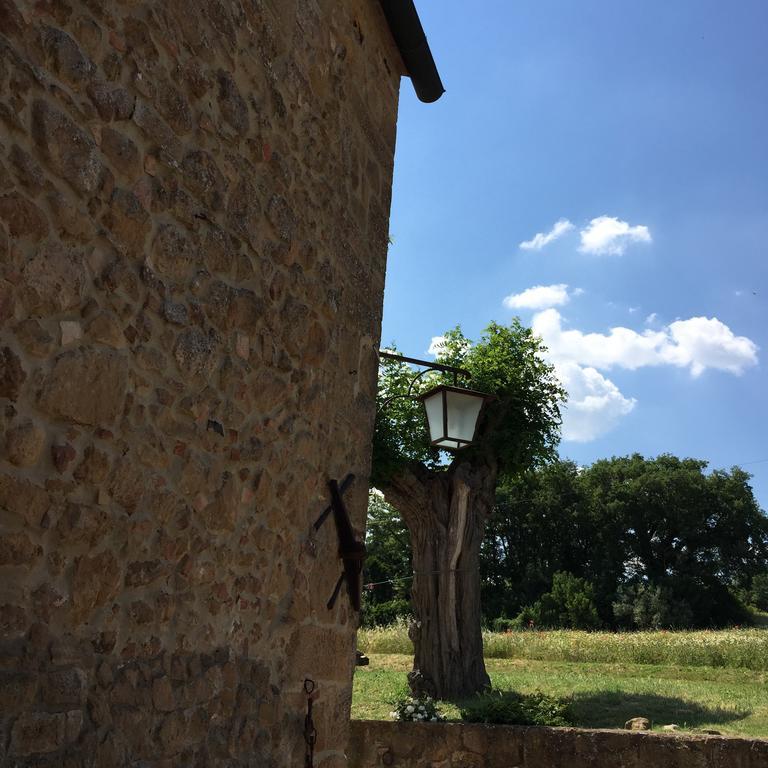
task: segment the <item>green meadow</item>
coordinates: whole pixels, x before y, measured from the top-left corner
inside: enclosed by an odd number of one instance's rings
[[[571,699],[574,724],[586,728],[621,728],[629,718],[641,716],[650,719],[654,731],[673,723],[682,731],[715,730],[724,734],[768,738],[768,632],[764,629],[734,629],[719,631],[617,633],[591,633],[575,631],[484,633],[486,666],[494,688],[528,693],[538,690],[548,694]],[[412,665],[412,648],[403,625],[359,631],[358,647],[370,656],[370,665],[356,670],[352,714],[358,719],[388,719],[392,700],[407,692],[406,675]],[[449,718],[458,718],[458,702],[444,702],[441,709]]]

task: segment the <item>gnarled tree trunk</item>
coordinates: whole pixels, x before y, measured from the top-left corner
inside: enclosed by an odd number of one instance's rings
[[[381,488],[386,498],[400,513],[409,530],[412,544],[414,578],[412,590],[414,620],[410,632],[415,651],[414,666],[409,679],[412,691],[443,699],[461,698],[479,692],[491,684],[484,665],[481,630],[479,552],[486,521],[494,504],[497,473],[495,463],[476,464],[456,462],[445,471],[433,472],[417,464],[400,473]]]

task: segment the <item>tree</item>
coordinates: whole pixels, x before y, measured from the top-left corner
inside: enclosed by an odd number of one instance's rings
[[[755,575],[757,576],[753,576],[749,598],[752,604],[761,611],[768,611],[768,572]]]
[[[512,619],[523,606],[533,604],[550,591],[555,573],[564,570],[592,584],[599,619],[606,625],[638,628],[729,625],[749,620],[742,604],[752,598],[768,563],[768,519],[759,507],[749,485],[749,475],[738,468],[707,472],[707,462],[664,455],[649,460],[637,454],[599,461],[583,469],[563,460],[539,467],[500,485],[496,507],[488,526],[481,559],[488,620],[500,615]]]
[[[373,451],[373,483],[401,514],[410,534],[413,557],[412,599],[414,615],[411,632],[415,652],[414,667],[409,679],[413,690],[441,698],[466,697],[490,685],[483,661],[481,632],[479,554],[486,521],[494,505],[497,481],[553,458],[559,441],[560,403],[566,398],[552,367],[543,360],[541,342],[515,319],[509,327],[491,323],[477,343],[471,343],[458,328],[447,333],[438,358],[441,362],[471,371],[473,388],[497,396],[483,411],[473,445],[451,456],[431,447],[420,405],[404,395],[410,387],[414,371],[398,361],[382,361],[379,384],[379,405]],[[414,391],[418,393],[440,382],[452,383],[446,374],[432,373],[417,381]]]
[[[747,621],[748,615],[735,595],[737,588],[748,586],[754,575],[764,570],[768,549],[768,521],[754,498],[747,473],[735,466],[730,472],[718,469],[706,474],[707,461],[663,455],[650,459],[635,455],[596,462],[580,477],[592,505],[606,510],[622,524],[621,540],[625,558],[623,584],[653,586],[653,592],[637,591],[644,601],[650,596],[675,607],[665,612],[679,623],[685,614],[692,626],[721,626]]]
[[[588,581],[595,590],[595,601],[602,622],[610,624],[612,620],[610,606],[616,583],[623,571],[624,554],[621,548],[621,529],[606,510],[591,504],[580,479],[581,471],[572,461],[554,461],[502,481],[497,490],[497,501],[487,527],[481,553],[481,570],[484,612],[488,621],[499,617],[514,618],[525,605],[531,605],[550,590],[555,572],[565,571]]]
[[[531,625],[546,628],[593,629],[598,627],[600,622],[594,602],[594,591],[592,585],[586,580],[564,571],[559,571],[553,574],[551,591],[543,594],[534,604],[523,609],[519,617],[521,626]]]

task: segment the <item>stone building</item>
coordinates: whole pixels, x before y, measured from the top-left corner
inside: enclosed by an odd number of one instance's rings
[[[315,532],[312,525],[328,503],[328,479],[357,478],[345,496],[354,523],[362,529],[366,501],[400,74],[409,72],[425,101],[442,91],[410,0],[163,0],[0,0],[0,766],[290,766],[304,764],[304,679],[317,681],[315,764],[344,765],[356,619],[343,592],[330,611],[326,606],[341,570],[332,520]]]

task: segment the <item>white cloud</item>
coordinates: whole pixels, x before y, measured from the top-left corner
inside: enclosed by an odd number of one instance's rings
[[[542,309],[567,304],[571,295],[578,295],[582,293],[581,289],[577,289],[570,293],[567,284],[555,284],[547,286],[534,286],[525,290],[520,293],[507,296],[503,301],[504,306],[510,309]]]
[[[696,317],[675,321],[659,330],[647,329],[641,332],[622,327],[611,328],[607,333],[586,333],[573,329],[563,329],[562,317],[557,309],[549,308],[533,315],[532,328],[548,348],[547,356],[554,365],[569,397],[563,423],[563,439],[584,442],[594,439],[612,428],[635,407],[637,400],[622,395],[617,386],[598,371],[619,368],[634,370],[641,367],[666,365],[688,369],[695,379],[708,369],[719,370],[739,375],[758,362],[756,344],[746,337],[735,335],[729,327],[716,318]],[[645,321],[656,321],[655,315],[650,315]]]
[[[563,412],[563,439],[575,442],[588,442],[611,430],[622,418],[634,409],[637,401],[633,398],[627,398],[621,393],[616,385],[592,367],[583,367],[571,362],[556,362],[555,366],[558,377],[568,393],[568,400]]]
[[[652,240],[650,232],[647,226],[641,225],[632,226],[616,217],[601,216],[591,220],[580,232],[581,243],[579,247],[579,252],[598,255],[623,255],[628,244],[640,242],[650,243]]]
[[[697,317],[686,320],[678,320],[658,331],[647,329],[640,333],[624,327],[614,327],[607,333],[584,333],[578,330],[563,330],[561,314],[554,307],[535,314],[532,325],[534,332],[542,338],[549,349],[549,356],[556,361],[567,361],[600,369],[623,368],[631,370],[646,366],[667,365],[689,368],[693,376],[698,376],[709,368],[726,371],[737,375],[757,363],[757,345],[746,337],[734,335],[728,327],[716,318]]]
[[[716,318],[694,317],[687,320],[678,320],[669,324],[669,333],[674,345],[669,354],[674,365],[689,366],[693,376],[698,377],[708,368],[726,371],[738,375],[757,363],[757,345],[747,337],[734,335],[730,328]]]
[[[575,228],[573,224],[567,219],[559,219],[553,226],[549,232],[545,233],[538,233],[530,240],[521,242],[519,247],[524,250],[533,250],[537,251],[541,250],[547,245]]]
[[[433,356],[438,356],[442,350],[442,346],[446,340],[446,336],[433,336],[431,340],[429,347],[426,353]]]
[[[645,324],[650,325],[655,324],[658,318],[658,314],[654,312],[650,314],[645,318]]]

